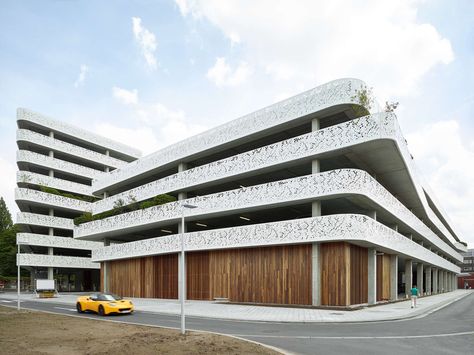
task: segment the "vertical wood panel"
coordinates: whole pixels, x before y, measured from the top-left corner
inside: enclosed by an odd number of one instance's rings
[[[104,267],[105,263],[103,262],[101,262],[100,265],[100,292],[104,292]]]
[[[108,262],[108,270],[107,278],[109,282],[109,292],[113,292],[125,297],[154,298],[178,298],[178,261],[177,254],[164,255],[112,261]],[[101,278],[103,278],[103,272],[101,267]]]
[[[312,245],[285,246],[224,250],[194,253],[188,253],[187,270],[188,274],[187,285],[189,299],[201,299],[226,298],[234,302],[245,302],[287,304],[311,304],[311,269]]]
[[[343,242],[335,242],[333,243],[323,243],[320,245],[321,273],[321,305],[328,305],[345,306],[350,304],[350,244]]]
[[[377,301],[388,300],[390,299],[390,292],[391,286],[390,271],[391,267],[390,258],[390,254],[385,254],[383,255],[377,255]]]
[[[186,253],[186,273],[187,283],[186,290],[188,299],[199,300],[210,300],[210,288],[209,281],[210,283],[209,264],[209,252],[202,252]]]
[[[360,247],[355,245],[350,245],[351,255],[350,254],[351,261],[351,266],[350,287],[351,291],[350,302],[351,305],[356,304],[368,303],[368,252],[367,248]]]

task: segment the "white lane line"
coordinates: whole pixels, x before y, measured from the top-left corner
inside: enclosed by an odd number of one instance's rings
[[[0,302],[9,303],[11,303],[15,301],[4,300],[0,300]]]
[[[72,308],[55,307],[54,307],[56,309],[66,310],[69,311],[76,312],[76,309]]]
[[[330,339],[338,340],[345,339],[349,340],[378,339],[411,339],[426,338],[447,337],[469,335],[474,335],[474,331],[469,331],[467,332],[448,333],[440,334],[419,335],[407,336],[344,336],[340,337],[332,336],[287,336],[271,335],[239,334],[231,334],[239,337],[262,338],[273,338],[296,339],[321,339],[332,340]]]

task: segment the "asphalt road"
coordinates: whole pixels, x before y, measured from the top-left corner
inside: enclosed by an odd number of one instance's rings
[[[468,296],[442,309],[421,318],[399,321],[356,323],[285,323],[220,320],[192,317],[186,317],[186,329],[209,331],[238,336],[270,345],[298,354],[404,354],[474,354],[474,292]],[[180,317],[137,311],[131,315],[106,316],[106,320],[176,328],[180,327]],[[79,315],[71,305],[32,301],[22,301],[22,307],[26,308],[97,319],[103,319],[99,315],[87,313]],[[16,301],[5,300],[0,297],[0,305],[16,306]]]

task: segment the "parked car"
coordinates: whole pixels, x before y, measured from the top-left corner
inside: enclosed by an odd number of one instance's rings
[[[82,313],[88,311],[95,312],[102,316],[114,313],[119,314],[133,313],[134,309],[134,306],[131,300],[122,299],[122,297],[109,293],[94,293],[88,296],[81,296],[77,298],[76,304],[76,308],[78,313]]]

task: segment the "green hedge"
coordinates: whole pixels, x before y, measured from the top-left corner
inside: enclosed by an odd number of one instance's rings
[[[133,198],[131,203],[126,206],[124,201],[120,199],[116,201],[112,210],[105,211],[101,213],[93,215],[89,212],[87,212],[78,217],[74,218],[74,225],[80,225],[80,224],[103,219],[117,215],[133,211],[140,209],[143,209],[176,201],[176,197],[167,194],[163,194],[155,196],[152,200],[143,201],[139,205]]]
[[[80,196],[68,193],[62,192],[56,189],[46,186],[40,185],[40,190],[43,192],[61,196],[68,198],[70,198],[88,202],[96,202],[98,199],[94,197],[90,196]]]

